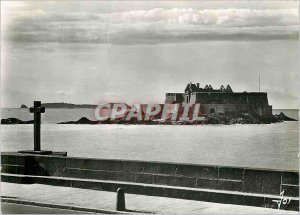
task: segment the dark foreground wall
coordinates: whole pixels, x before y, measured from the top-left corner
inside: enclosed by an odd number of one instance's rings
[[[257,196],[261,198],[263,202],[260,206],[265,206],[265,198],[273,199],[283,191],[285,197],[294,197],[294,208],[298,208],[299,192],[299,176],[298,172],[286,171],[262,170],[245,168],[214,166],[156,162],[135,161],[121,160],[95,159],[64,157],[62,156],[37,155],[33,155],[14,153],[1,153],[2,173],[43,176],[53,176],[82,179],[93,179],[109,181],[118,181],[133,184],[142,183],[150,186],[161,185],[174,186],[189,190],[202,189],[212,189],[219,193],[232,194],[236,193],[242,196]],[[152,193],[146,195],[154,195],[165,196],[162,194]],[[267,204],[272,204],[276,206],[276,203],[271,201]],[[177,197],[175,192],[173,196],[169,194],[169,197]],[[212,201],[207,195],[207,201]],[[139,193],[138,190],[132,193]]]

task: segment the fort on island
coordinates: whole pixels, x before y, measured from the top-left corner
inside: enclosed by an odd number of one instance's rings
[[[165,103],[168,104],[189,103],[194,104],[200,103],[200,113],[205,115],[209,114],[232,113],[247,113],[256,114],[263,117],[272,117],[272,106],[268,102],[267,93],[263,92],[234,92],[228,84],[225,88],[223,85],[218,89],[214,89],[211,85],[207,85],[202,89],[199,83],[193,84],[195,83],[190,82],[186,87],[183,93],[166,93]]]
[[[194,83],[190,82],[186,87],[183,93],[166,93],[165,104],[137,104],[129,105],[125,103],[107,103],[98,105],[84,104],[78,105],[66,103],[46,103],[42,104],[43,107],[52,108],[95,108],[94,115],[94,120],[83,117],[76,121],[57,122],[60,124],[149,124],[182,124],[186,125],[205,124],[267,124],[288,121],[297,121],[287,116],[283,113],[273,115],[272,108],[268,101],[268,97],[266,92],[234,92],[229,84],[225,87],[222,85],[219,89],[215,89],[210,85],[206,85],[202,88],[199,83]],[[25,121],[15,118],[8,118],[6,119],[1,119],[1,124],[32,124],[33,120]]]

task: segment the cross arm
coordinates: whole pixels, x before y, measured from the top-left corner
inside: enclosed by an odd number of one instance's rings
[[[30,109],[30,113],[45,113],[45,107],[30,107],[29,111]]]

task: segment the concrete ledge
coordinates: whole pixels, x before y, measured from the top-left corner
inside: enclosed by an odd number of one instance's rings
[[[52,151],[39,151],[29,150],[26,150],[22,151],[18,151],[18,153],[31,154],[46,155],[51,155],[52,153]]]
[[[281,172],[267,171],[249,170],[245,170],[244,177],[244,192],[259,193],[278,194],[280,193],[281,177]]]
[[[194,188],[190,188],[174,186],[159,185],[138,183],[129,182],[109,181],[97,180],[83,179],[60,177],[34,176],[24,176],[9,174],[2,174],[0,179],[4,182],[11,182],[15,183],[15,179],[25,178],[29,179],[34,183],[44,184],[58,186],[65,186],[86,189],[101,190],[105,191],[116,192],[118,188],[123,188],[126,193],[138,194],[143,195],[158,196],[174,198],[193,200],[212,202],[227,204],[243,205],[272,208],[277,209],[277,204],[272,200],[278,200],[282,197],[278,195],[271,195],[252,193],[239,192],[219,190]],[[287,205],[282,205],[281,209],[299,211],[299,198],[292,198],[291,202]]]
[[[4,164],[0,167],[2,167],[1,170],[2,173],[20,174],[25,174],[25,169],[24,165],[10,165]]]
[[[299,185],[299,173],[293,172],[284,172],[282,175],[282,180],[283,184]]]
[[[81,158],[70,157],[55,155],[39,155],[25,154],[13,152],[6,152],[1,154],[2,170],[3,173],[29,175],[52,176],[89,179],[108,180],[164,185],[223,190],[265,194],[270,194],[279,195],[283,190],[287,196],[299,197],[299,176],[298,172],[292,171],[255,169],[245,168],[188,164],[159,162],[152,162],[128,160],[103,159]]]
[[[243,190],[243,185],[242,181],[224,180],[217,180],[201,179],[197,179],[197,187],[201,188],[216,189],[223,190],[238,191],[242,192]]]
[[[80,207],[68,205],[61,205],[49,203],[40,202],[36,202],[24,200],[7,198],[1,198],[1,202],[18,204],[34,206],[52,208],[61,209],[72,210],[82,212],[98,213],[105,214],[130,214],[127,212],[115,211],[107,210],[103,210],[91,208]]]

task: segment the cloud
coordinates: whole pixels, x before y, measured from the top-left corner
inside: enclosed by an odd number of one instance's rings
[[[18,10],[23,9],[27,7],[28,7],[28,3],[27,2],[15,1],[5,1],[1,2],[2,9],[3,8],[5,8],[5,10]]]
[[[259,40],[286,39],[298,39],[298,9],[274,9],[270,10],[236,9],[208,9],[198,10],[191,8],[176,8],[170,9],[156,8],[148,10],[139,10],[111,13],[96,13],[80,12],[76,13],[72,12],[67,13],[49,12],[41,10],[30,11],[26,10],[14,10],[10,13],[11,21],[9,25],[5,30],[4,38],[15,41],[32,42],[83,42],[131,44],[140,43],[180,42],[202,40]]]
[[[147,10],[131,11],[127,12],[112,14],[112,21],[116,22],[125,23],[156,22],[170,23],[186,25],[215,25],[220,26],[251,27],[261,26],[259,27],[268,26],[281,26],[298,25],[298,10],[296,9],[263,10],[237,9],[214,9],[196,10],[191,8],[185,9],[187,8],[178,9],[180,8],[169,9],[155,8],[157,9]]]

